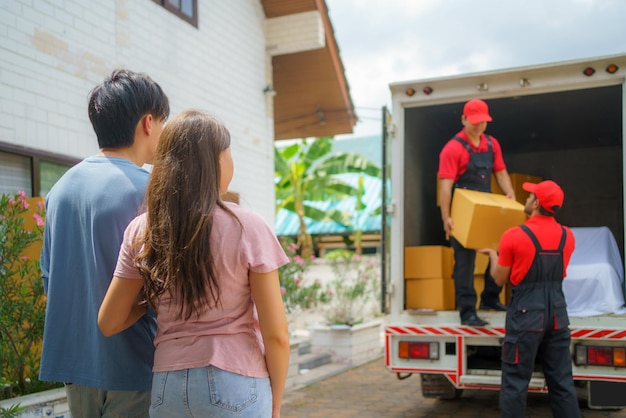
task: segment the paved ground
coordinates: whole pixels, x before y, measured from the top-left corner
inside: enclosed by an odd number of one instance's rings
[[[498,393],[489,391],[464,391],[461,399],[446,401],[422,398],[419,375],[414,375],[405,380],[399,381],[394,374],[387,371],[382,358],[359,367],[351,369],[300,389],[287,393],[284,400],[281,418],[348,418],[352,417],[367,418],[419,418],[423,417],[436,418],[450,417],[461,418],[495,418],[500,416],[498,408]],[[530,394],[528,399],[527,418],[552,417],[546,394]],[[626,418],[626,409],[618,411],[604,411],[590,410],[583,406],[581,410],[583,418]]]

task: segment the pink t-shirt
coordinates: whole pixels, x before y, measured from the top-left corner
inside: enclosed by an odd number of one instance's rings
[[[215,211],[209,245],[218,252],[214,258],[216,274],[218,274],[222,305],[219,309],[207,310],[198,318],[192,316],[188,321],[176,319],[180,306],[170,304],[171,300],[167,294],[161,297],[157,314],[158,328],[154,343],[156,348],[153,371],[159,372],[201,367],[212,365],[221,369],[252,377],[268,377],[264,354],[264,347],[249,283],[249,271],[260,273],[270,272],[287,263],[288,259],[273,232],[263,218],[251,211],[232,203],[226,203],[243,225],[243,230],[235,219],[219,207]],[[114,275],[121,278],[142,279],[133,261],[139,249],[132,245],[141,235],[146,225],[146,215],[140,215],[131,222],[126,230]]]

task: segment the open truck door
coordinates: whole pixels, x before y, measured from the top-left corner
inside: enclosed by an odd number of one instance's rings
[[[390,250],[389,239],[391,231],[391,216],[393,212],[393,205],[391,195],[391,141],[393,134],[393,126],[391,114],[386,106],[382,106],[382,165],[381,169],[382,175],[382,205],[381,240],[381,313],[388,314],[390,303],[389,291],[391,282],[390,277]]]

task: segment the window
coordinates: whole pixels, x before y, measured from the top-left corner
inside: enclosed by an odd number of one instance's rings
[[[0,194],[6,194],[24,191],[28,197],[37,196],[45,196],[60,177],[72,166],[77,163],[77,159],[57,155],[35,150],[9,145],[0,144]]]
[[[54,162],[41,160],[39,165],[40,181],[40,185],[39,196],[46,196],[52,187],[70,167],[67,165]]]
[[[162,6],[166,9],[195,26],[197,27],[198,17],[197,4],[197,0],[153,0],[158,4]]]
[[[0,152],[0,194],[8,194],[15,193],[19,191],[24,191],[29,198],[33,195],[31,176],[31,159],[20,155],[2,152]]]

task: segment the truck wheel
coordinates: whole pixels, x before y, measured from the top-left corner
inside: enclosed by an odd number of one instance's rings
[[[458,399],[464,391],[455,387],[444,375],[434,374],[421,374],[421,382],[422,394],[424,398],[435,398],[445,400]]]

